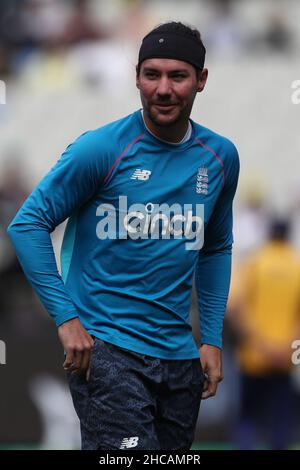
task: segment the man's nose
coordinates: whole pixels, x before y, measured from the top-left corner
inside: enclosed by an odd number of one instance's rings
[[[161,77],[158,84],[157,89],[157,94],[161,95],[162,96],[171,94],[171,89],[170,82],[168,78],[169,77]]]

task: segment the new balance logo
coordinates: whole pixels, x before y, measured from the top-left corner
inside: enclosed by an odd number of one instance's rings
[[[125,438],[123,439],[121,444],[120,449],[132,448],[137,446],[139,438],[140,437],[128,437],[130,438]]]
[[[131,179],[136,179],[144,181],[149,179],[150,175],[151,175],[151,171],[150,170],[146,170],[136,169],[131,177]]]

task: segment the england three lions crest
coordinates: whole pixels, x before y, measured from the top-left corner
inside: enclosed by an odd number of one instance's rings
[[[208,168],[206,167],[202,167],[198,168],[197,176],[196,191],[198,194],[202,194],[207,195],[208,193],[209,185],[208,172]]]

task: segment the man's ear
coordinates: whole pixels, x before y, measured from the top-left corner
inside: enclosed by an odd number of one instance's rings
[[[208,75],[208,70],[209,69],[205,68],[201,71],[197,86],[197,92],[202,92],[205,87],[207,81]]]

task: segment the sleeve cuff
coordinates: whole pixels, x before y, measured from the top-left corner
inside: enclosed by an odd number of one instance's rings
[[[201,338],[201,346],[205,344],[217,347],[220,349],[222,349],[223,344],[222,343],[222,338],[218,338],[211,336],[206,336],[206,335]]]
[[[57,316],[55,319],[56,326],[58,327],[65,322],[74,318],[79,317],[78,313],[76,311],[72,311],[62,315]]]

